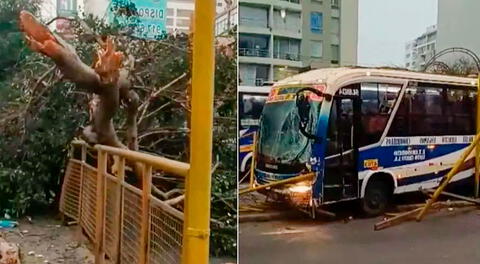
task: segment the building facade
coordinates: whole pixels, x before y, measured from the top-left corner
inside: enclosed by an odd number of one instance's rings
[[[437,40],[437,51],[439,52],[445,49],[455,47],[460,47],[468,49],[480,56],[480,34],[478,34],[478,10],[480,10],[480,1],[476,0],[459,0],[455,1],[447,0],[438,0],[438,8],[437,25],[438,29]],[[455,56],[450,56],[440,59],[444,61],[449,59],[454,60],[464,56],[461,54],[455,54]]]
[[[425,33],[413,40],[406,43],[405,48],[405,67],[410,70],[419,71],[423,70],[427,62],[436,54],[437,36],[437,25],[433,25],[428,27]]]
[[[356,65],[357,59],[358,1],[352,0],[239,0],[239,83],[244,86],[261,85],[265,83],[277,81],[307,69],[347,65]]]
[[[423,70],[426,62],[437,53],[449,48],[453,48],[457,47],[469,49],[480,57],[480,35],[475,33],[477,30],[478,10],[480,10],[480,1],[474,0],[460,0],[456,1],[444,0],[438,0],[438,4],[437,25],[429,27],[426,32],[416,39],[406,43],[405,50],[405,67],[411,70]],[[453,53],[442,57],[438,59],[448,65],[456,62],[460,58],[470,59],[469,57],[460,53]]]
[[[238,17],[238,8],[235,0],[230,0],[232,1],[227,2],[223,0],[219,0],[217,3],[217,14],[215,24],[215,33],[217,36],[227,32],[237,25]]]

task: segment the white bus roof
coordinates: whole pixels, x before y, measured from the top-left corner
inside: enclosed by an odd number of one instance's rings
[[[268,94],[270,91],[272,86],[240,86],[242,85],[238,86],[238,92],[255,93],[263,93]]]
[[[477,78],[470,78],[453,76],[440,74],[424,73],[405,70],[380,68],[325,68],[313,70],[292,76],[285,79],[274,84],[276,86],[299,84],[304,84],[308,85],[313,84],[318,84],[322,83],[328,86],[337,86],[346,81],[356,78],[361,78],[363,75],[367,81],[367,79],[384,78],[407,80],[422,82],[431,82],[467,86],[476,86]]]

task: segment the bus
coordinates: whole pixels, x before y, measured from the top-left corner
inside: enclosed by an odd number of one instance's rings
[[[473,139],[476,132],[476,79],[389,69],[367,68],[333,68],[314,70],[293,76],[273,85],[261,116],[255,151],[255,184],[261,185],[309,173],[314,174],[313,179],[268,190],[283,195],[296,205],[311,209],[313,214],[321,205],[350,200],[360,200],[361,207],[367,215],[378,215],[385,211],[393,195],[436,187]],[[460,172],[452,179],[452,183],[473,183],[475,157],[471,154]]]
[[[271,86],[238,86],[238,103],[239,119],[238,123],[239,139],[239,162],[238,166],[240,179],[245,178],[249,171],[252,160],[252,154],[254,134],[258,130],[259,118],[262,112],[265,102],[270,91]]]

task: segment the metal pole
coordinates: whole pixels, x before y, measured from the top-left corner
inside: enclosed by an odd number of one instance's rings
[[[211,176],[212,146],[213,114],[214,74],[215,55],[214,50],[214,23],[216,2],[211,0],[195,1],[193,48],[191,115],[190,169],[186,182],[185,215],[182,260],[183,264],[207,264],[209,260],[209,233],[210,211]]]
[[[430,207],[438,198],[442,192],[443,190],[448,184],[453,177],[460,169],[466,159],[470,154],[473,150],[473,148],[477,146],[480,139],[480,134],[477,134],[473,140],[473,141],[467,148],[463,153],[461,157],[456,162],[452,168],[446,176],[442,183],[435,191],[431,198],[430,198],[415,219],[420,222],[423,218],[426,212]]]
[[[475,159],[475,182],[474,197],[477,198],[479,197],[480,175],[480,148],[476,146]],[[476,134],[478,135],[480,132],[480,72],[479,75],[477,79],[477,86],[476,117]]]
[[[254,186],[254,179],[255,161],[255,155],[256,145],[257,133],[254,133],[253,135],[253,139],[252,156],[252,160],[250,169],[250,173],[249,188],[253,188]]]

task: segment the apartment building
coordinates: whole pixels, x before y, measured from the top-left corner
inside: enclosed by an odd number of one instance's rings
[[[480,1],[474,0],[460,0],[456,1],[444,0],[438,0],[438,4],[437,25],[427,28],[426,32],[417,38],[406,43],[405,48],[405,67],[412,70],[423,70],[427,61],[437,53],[449,48],[459,47],[468,49],[476,54],[480,57],[480,35],[475,33],[477,30],[477,12],[480,8]],[[471,59],[467,56],[460,53],[453,53],[438,59],[450,65],[460,58]]]
[[[222,0],[218,0],[217,3],[217,14],[215,24],[215,33],[217,36],[229,31],[231,29],[237,25],[238,17],[238,8],[235,0],[226,1]]]
[[[480,10],[480,1],[476,0],[460,0],[456,1],[446,0],[438,0],[438,8],[437,25],[438,29],[437,38],[437,51],[439,52],[445,49],[455,47],[462,47],[470,50],[480,57],[480,34],[478,34],[478,10]],[[464,55],[458,53],[453,56],[444,57],[440,59],[445,62],[450,63]]]
[[[273,82],[307,69],[345,65],[356,65],[357,59],[358,1],[352,0],[239,0],[239,62],[240,84],[245,86],[262,85],[266,82]]]
[[[437,25],[432,25],[426,29],[425,33],[411,41],[407,42],[405,46],[405,67],[408,69],[418,71],[423,70],[427,62],[434,56],[436,52],[437,34]]]

